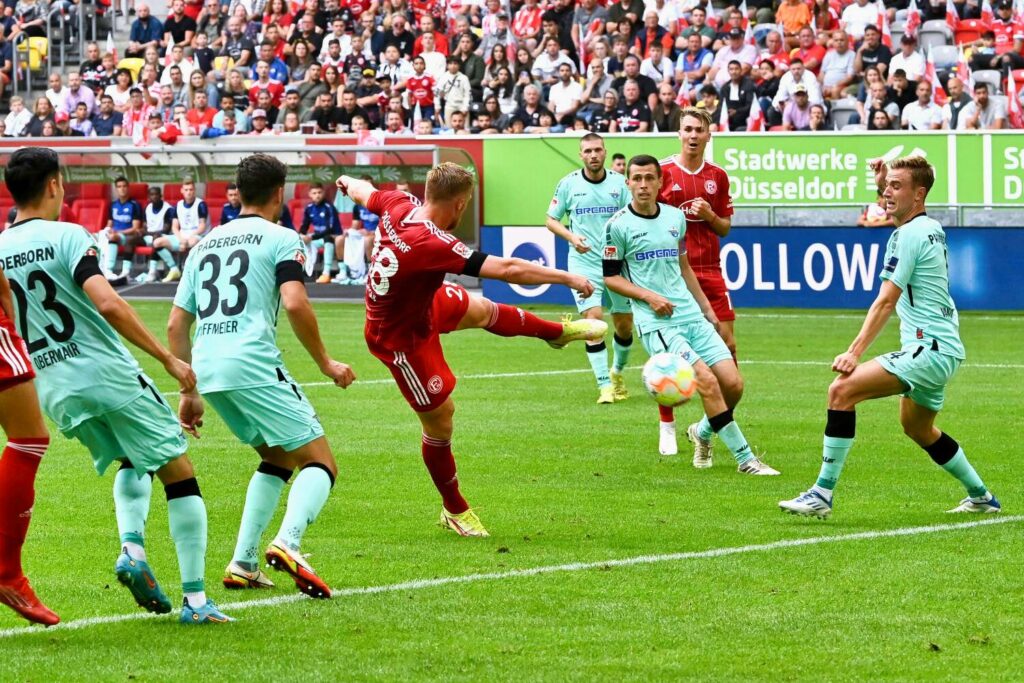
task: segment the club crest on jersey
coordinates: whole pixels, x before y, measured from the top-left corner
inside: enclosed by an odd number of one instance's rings
[[[707,180],[705,183],[705,190],[710,194],[716,194],[718,187],[716,181],[712,180]]]
[[[618,250],[616,246],[609,245],[604,248],[603,258],[609,260],[618,260]]]
[[[681,232],[677,229],[673,228],[669,229],[669,233],[674,239],[678,239]]]
[[[620,192],[616,191],[613,191],[609,193],[612,199],[618,200],[620,197]]]
[[[472,255],[472,250],[462,242],[456,242],[453,246],[453,251],[458,255],[464,258],[468,258]]]

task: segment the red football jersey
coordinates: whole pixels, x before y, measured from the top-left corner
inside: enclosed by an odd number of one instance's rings
[[[659,201],[681,209],[687,216],[687,226],[685,236],[685,246],[691,267],[695,270],[720,270],[720,254],[719,237],[706,221],[691,218],[690,204],[700,196],[709,203],[716,215],[723,218],[733,216],[733,207],[728,176],[722,168],[707,161],[693,174],[678,163],[676,155],[661,161],[662,177],[662,186],[658,196]]]
[[[372,347],[395,351],[411,351],[437,331],[432,312],[434,293],[442,286],[446,273],[461,274],[474,251],[452,235],[441,230],[428,220],[416,218],[415,211],[420,205],[420,201],[408,193],[397,191],[376,191],[371,196],[365,208],[381,217],[367,279],[365,299],[366,309],[365,338]]]
[[[411,104],[414,108],[417,103],[422,107],[434,106],[434,91],[435,81],[433,77],[425,73],[421,76],[416,76],[412,77],[407,80],[407,87],[411,100]]]

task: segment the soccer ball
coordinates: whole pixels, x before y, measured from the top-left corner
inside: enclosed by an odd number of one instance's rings
[[[655,401],[663,406],[670,407],[680,406],[690,400],[697,388],[695,373],[692,366],[678,354],[664,352],[653,355],[645,364],[642,373],[642,379],[645,387]]]

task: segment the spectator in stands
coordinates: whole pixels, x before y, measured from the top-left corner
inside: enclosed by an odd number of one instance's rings
[[[638,84],[641,99],[647,104],[649,109],[652,105],[656,106],[657,98],[657,84],[650,78],[640,73],[641,62],[638,56],[632,54],[626,57],[624,64],[624,76],[614,79],[612,86],[620,96],[620,105],[624,92],[625,84],[631,80]]]
[[[43,122],[40,137],[60,137],[61,135],[60,131],[56,128],[55,120],[51,119]]]
[[[159,79],[163,75],[164,65],[162,60],[156,47],[148,47],[144,52],[142,69],[147,65],[151,65],[156,71]],[[102,87],[105,87],[113,82],[113,77],[116,71],[114,64],[114,56],[111,54],[106,54],[101,57],[101,67],[100,71],[104,74],[104,79],[111,81]]]
[[[798,84],[794,87],[793,96],[786,104],[783,113],[782,124],[786,131],[808,130],[810,119],[810,106],[807,89],[803,84]],[[730,130],[738,130],[734,126],[730,118]]]
[[[890,97],[897,103],[901,111],[908,104],[917,99],[916,90],[917,83],[909,81],[905,72],[900,68],[892,70],[891,77]]]
[[[107,87],[103,92],[112,98],[116,110],[123,113],[129,108],[130,93],[132,86],[132,74],[128,69],[122,68],[115,71],[115,83]]]
[[[407,80],[416,73],[411,64],[402,58],[398,48],[392,45],[385,47],[383,58],[376,72],[376,79],[387,78],[394,92],[403,92],[407,87]],[[477,60],[481,58],[474,56]]]
[[[218,53],[224,46],[224,33],[227,17],[221,12],[219,0],[207,0],[197,19],[196,35],[206,34],[208,42],[208,47]]]
[[[153,46],[159,49],[164,47],[164,24],[158,19],[151,16],[150,7],[145,3],[139,3],[136,9],[137,15],[130,28],[129,41],[125,56],[129,58],[139,58],[143,56],[147,47]]]
[[[411,132],[404,122],[400,112],[389,111],[386,116],[384,129],[386,134],[393,135],[410,135]]]
[[[815,29],[818,36],[819,42],[824,42],[831,38],[833,32],[841,28],[841,20],[838,2],[835,6],[828,0],[813,0],[812,5],[812,25]],[[934,2],[940,0],[930,0]]]
[[[790,61],[790,52],[785,49],[782,36],[778,31],[770,30],[765,35],[765,47],[760,51],[758,65],[759,65],[765,60],[769,60],[772,62],[776,78],[779,78],[788,70]]]
[[[345,73],[350,73],[357,70],[361,73],[364,68],[376,68],[376,59],[364,48],[365,42],[361,35],[355,34],[352,38],[352,50],[345,58],[340,70]]]
[[[227,80],[221,83],[219,87],[221,98],[226,95],[231,97],[234,101],[236,108],[244,111],[249,105],[249,97],[248,90],[245,85],[244,76],[241,69],[231,69],[227,75]],[[222,101],[219,97],[218,101]]]
[[[359,117],[368,122],[370,118],[366,110],[358,105],[356,90],[354,87],[348,87],[342,92],[341,105],[334,110],[332,122],[334,126],[333,130],[339,133],[343,133],[352,132],[353,119]]]
[[[206,129],[201,136],[203,138],[214,138],[224,136],[231,136],[238,133],[238,111],[233,110],[221,111],[215,118],[214,125]]]
[[[700,98],[694,106],[700,109],[707,111],[711,117],[712,122],[711,129],[713,132],[719,129],[718,123],[721,119],[721,111],[722,103],[718,95],[718,91],[713,84],[708,83],[701,88],[699,92]]]
[[[409,30],[406,15],[400,12],[393,12],[391,16],[391,23],[390,30],[383,32],[382,45],[379,50],[371,47],[378,56],[386,47],[393,46],[397,48],[401,59],[408,61],[412,60],[414,51],[415,37],[414,33]]]
[[[743,15],[737,8],[732,8],[720,15],[718,26],[718,31],[712,44],[712,48],[716,53],[728,45],[730,40],[730,34],[734,28],[743,33],[745,29]]]
[[[460,62],[460,70],[467,78],[470,84],[473,101],[480,101],[482,97],[485,65],[483,59],[475,53],[475,47],[472,34],[464,33],[459,38],[455,48],[452,52],[452,56],[458,58]]]
[[[85,104],[90,115],[95,111],[96,107],[95,95],[93,91],[82,84],[81,77],[79,72],[70,72],[68,75],[68,85],[64,90],[63,96],[59,105],[55,109],[69,114],[73,113],[79,103]]]
[[[652,79],[655,83],[659,85],[663,83],[672,84],[674,79],[674,65],[672,61],[665,56],[665,50],[663,46],[660,42],[654,42],[649,46],[648,55],[641,63],[640,73]]]
[[[131,268],[130,254],[134,248],[142,243],[143,227],[143,211],[139,203],[130,196],[128,180],[123,176],[119,176],[114,181],[115,197],[110,206],[110,211],[105,228],[105,235],[108,241],[107,249],[104,255],[104,271],[108,279],[123,278],[127,277]],[[124,247],[130,256],[123,261],[123,267],[120,273],[115,276],[115,270],[120,247]]]
[[[551,113],[541,105],[541,90],[536,86],[531,84],[526,86],[522,91],[523,101],[512,120],[521,122],[524,127],[535,126],[540,125],[540,115],[545,112],[549,114]]]
[[[663,83],[659,86],[658,103],[652,114],[652,121],[654,128],[657,132],[678,132],[680,127],[680,116],[681,110],[676,101],[676,92],[670,84]]]
[[[891,218],[885,208],[885,201],[882,195],[882,190],[877,190],[877,198],[875,202],[866,206],[864,211],[857,222],[857,226],[868,227],[890,227],[894,225]]]
[[[325,92],[321,92],[317,98],[313,107],[308,110],[303,118],[303,122],[310,122],[315,123],[316,128],[315,132],[319,134],[333,133],[336,127],[335,106],[334,102],[329,93]]]
[[[990,25],[995,35],[995,45],[996,51],[1001,57],[996,68],[1009,70],[1024,68],[1024,7],[1020,8],[1016,17],[1014,12],[1015,4],[1012,0],[996,0],[993,20]]]
[[[558,70],[561,64],[567,64],[575,72],[575,66],[570,58],[560,51],[560,45],[558,39],[553,37],[546,37],[544,43],[544,50],[534,61],[531,75],[533,79],[541,84],[545,92],[558,80]],[[639,72],[639,60],[636,67]]]
[[[460,71],[461,62],[458,56],[450,56],[447,61],[447,73],[438,82],[436,88],[436,94],[442,102],[443,112],[443,122],[450,124],[450,116],[457,111],[468,111],[472,96],[472,89],[468,78]]]
[[[619,35],[615,35],[612,41],[612,54],[608,59],[606,65],[606,71],[614,78],[621,78],[625,73],[625,61],[629,54],[629,47],[628,40],[625,36]]]
[[[360,74],[359,79],[354,86],[357,108],[361,108],[371,127],[378,128],[382,120],[381,111],[381,102],[387,102],[390,96],[379,84],[375,77],[376,73],[373,68],[367,68]],[[390,88],[390,79],[385,78],[381,81]]]
[[[582,107],[579,113],[587,120],[592,112],[599,110],[603,104],[604,95],[607,91],[612,89],[614,79],[606,73],[604,63],[599,59],[593,59],[588,68],[588,73],[581,96]]]
[[[205,92],[200,91],[193,94],[193,107],[187,111],[186,118],[189,126],[194,132],[194,134],[200,135],[208,127],[213,125],[213,121],[217,111],[208,105],[208,100]]]
[[[894,127],[892,123],[900,120],[900,108],[890,97],[885,84],[880,82],[873,83],[870,87],[867,103],[867,130],[878,130],[876,113],[881,112],[885,114],[886,126],[880,129],[890,129]]]
[[[498,47],[504,48],[507,57],[508,52],[515,49],[518,42],[512,31],[510,24],[510,19],[508,13],[503,10],[495,14],[495,18],[496,25],[493,31],[485,33],[483,40],[477,49],[477,53],[482,56],[492,54],[493,50]],[[490,2],[496,2],[496,0],[490,0]]]
[[[185,14],[185,0],[173,0],[171,4],[171,14],[163,23],[164,34],[163,39],[163,46],[165,50],[169,50],[175,45],[181,46],[183,49],[190,46],[197,28],[196,20]]]
[[[716,35],[714,29],[707,25],[706,20],[706,11],[703,7],[697,6],[692,9],[690,13],[689,25],[680,32],[680,37],[676,44],[676,48],[681,51],[690,47],[689,37],[695,34],[700,37],[700,46],[704,48],[710,48]]]
[[[52,122],[54,117],[54,108],[49,99],[44,96],[37,98],[34,113],[26,125],[23,134],[30,137],[37,137],[43,135],[43,125],[47,122]]]
[[[998,101],[992,100],[989,93],[989,85],[983,81],[975,84],[973,101],[964,106],[958,115],[957,130],[996,130],[1006,128],[1007,120],[1007,114],[1005,105]]]
[[[244,35],[242,22],[237,17],[232,17],[226,22],[227,32],[220,55],[228,58],[228,69],[247,69],[253,62],[255,49],[252,41]],[[223,71],[215,69],[211,72],[218,81],[226,77]],[[182,0],[174,0],[178,3]]]
[[[23,33],[30,37],[46,37],[46,26],[47,6],[42,2],[35,0],[19,0],[14,5],[12,14],[14,21],[8,33],[9,38],[12,42],[18,35]],[[5,3],[9,9],[11,4]]]
[[[320,77],[327,90],[336,101],[340,97],[340,93],[343,88],[342,80],[338,68],[334,66],[326,65],[320,71]],[[307,79],[310,73],[307,70]]]
[[[294,113],[297,119],[296,122],[300,121],[305,113],[306,109],[302,106],[298,91],[294,86],[289,86],[284,95],[282,105],[278,112],[275,122],[277,124],[283,124],[288,113]]]
[[[287,59],[287,77],[284,82],[293,81],[300,81],[304,79],[306,72],[311,64],[315,63],[314,55],[312,51],[312,44],[307,41],[299,40],[293,46],[292,52]]]
[[[812,15],[812,10],[809,4],[800,0],[783,0],[776,12],[775,17],[776,23],[784,30],[784,38],[789,48],[796,48],[799,42],[798,35],[802,28],[810,26]]]
[[[921,80],[916,87],[917,101],[909,103],[903,108],[901,120],[902,128],[912,130],[939,130],[942,125],[942,111],[932,100],[932,87],[929,81]]]
[[[554,116],[556,123],[565,126],[571,126],[576,114],[580,107],[583,93],[583,89],[579,82],[573,78],[573,68],[567,64],[561,64],[558,71],[558,82],[551,86],[549,93],[548,102]]]
[[[248,135],[272,135],[274,131],[268,126],[268,115],[266,111],[262,109],[255,109],[252,113],[252,129]]]
[[[898,70],[904,71],[907,80],[915,83],[921,79],[924,74],[926,65],[924,57],[920,52],[916,51],[917,41],[915,37],[904,34],[901,38],[901,51],[892,57],[889,65],[890,83]]]
[[[491,126],[497,133],[503,133],[508,126],[511,120],[511,116],[502,110],[499,98],[495,95],[489,95],[485,97],[483,105],[483,113],[490,115]]]
[[[6,136],[13,137],[20,137],[26,134],[26,128],[33,117],[32,113],[25,107],[23,98],[19,96],[14,96],[9,100],[10,111],[4,119]]]
[[[639,84],[633,80],[627,80],[623,88],[623,95],[617,110],[617,132],[627,133],[632,132],[648,132],[651,128],[652,117],[651,110],[646,101],[642,98]]]
[[[712,68],[707,72],[707,77],[717,87],[721,87],[729,80],[728,69],[729,62],[734,61],[739,62],[744,75],[749,75],[757,58],[757,50],[753,45],[745,44],[743,30],[733,27],[728,34],[728,44],[718,51],[715,56]]]
[[[950,76],[947,82],[948,99],[942,110],[943,118],[943,128],[949,130],[954,130],[958,129],[958,118],[963,108],[972,101],[970,96],[964,90],[964,82],[955,76]]]
[[[856,0],[845,7],[842,13],[842,21],[847,33],[855,39],[860,39],[864,37],[868,26],[876,27],[878,20],[878,5],[868,0]]]
[[[644,3],[640,0],[621,0],[613,4],[609,4],[607,16],[606,31],[610,33],[620,33],[628,39],[635,35],[641,24],[643,17]]]
[[[633,44],[633,48],[638,56],[645,59],[651,56],[650,49],[656,44],[662,45],[662,54],[671,53],[674,46],[674,39],[667,29],[660,26],[658,13],[652,9],[647,9],[644,16],[644,26],[637,34]]]
[[[69,124],[70,129],[85,137],[90,137],[95,136],[95,133],[87,105],[82,101],[75,107],[74,114]]]
[[[140,88],[134,85],[130,90],[129,107],[124,113],[122,123],[123,134],[137,142],[141,139],[151,113],[156,113],[154,108],[147,103]]]
[[[49,100],[54,109],[58,111],[69,89],[64,85],[61,72],[55,71],[50,74],[48,81],[49,88],[45,91],[45,95]]]
[[[784,106],[791,98],[797,85],[803,85],[809,98],[809,103],[822,103],[823,101],[817,80],[810,72],[805,70],[803,60],[795,56],[791,62],[790,68],[779,80],[778,90],[772,103],[774,107],[780,111],[784,111]]]
[[[828,126],[826,113],[824,105],[820,104],[815,104],[810,106],[810,116],[808,126],[806,130],[812,132],[827,132],[832,129]]]
[[[99,111],[92,119],[93,128],[97,136],[104,137],[113,137],[122,135],[122,123],[123,117],[121,113],[116,111],[114,105],[113,100],[109,95],[105,94],[100,97],[99,104]]]
[[[721,93],[727,113],[729,129],[733,131],[745,131],[747,127],[747,122],[755,96],[755,87],[752,81],[743,74],[742,67],[738,61],[729,62],[728,69],[730,81],[722,87]],[[806,96],[806,88],[803,92]]]
[[[233,131],[230,132],[247,133],[250,129],[250,124],[249,119],[244,110],[240,109],[236,106],[236,99],[232,96],[228,94],[222,94],[220,101],[221,106],[219,111],[214,118],[213,127],[228,130],[228,127],[224,125],[223,118],[230,112],[234,119]]]
[[[56,129],[55,135],[65,137],[83,137],[82,133],[72,128],[70,124],[70,116],[66,113],[62,111],[55,112],[53,122]]]
[[[85,56],[79,67],[82,80],[85,85],[97,92],[102,90],[101,83],[106,75],[103,65],[98,44],[94,42],[90,42],[86,45],[85,52]]]
[[[675,79],[684,95],[690,99],[694,99],[698,88],[703,84],[705,77],[713,64],[714,56],[711,50],[701,46],[702,36],[693,32],[687,39],[687,49],[678,56],[675,68]]]
[[[165,123],[173,120],[173,112],[174,108],[177,103],[172,87],[169,85],[161,86],[159,100],[156,109]]]
[[[845,96],[847,88],[854,82],[854,52],[850,50],[848,36],[841,30],[835,32],[831,40],[832,48],[826,53],[820,70],[819,79],[823,96],[828,99],[839,99]]]
[[[319,55],[323,46],[323,35],[317,32],[313,17],[308,15],[305,15],[297,20],[297,24],[288,40],[288,44],[284,49],[285,55],[291,55],[294,49],[294,44],[301,40],[311,44],[313,53]],[[361,51],[362,45],[362,38],[358,33],[353,36],[353,44],[354,46],[356,37],[360,37],[360,44],[359,48]],[[231,21],[235,21],[233,17],[229,22],[229,32]],[[240,25],[237,30],[241,33]]]
[[[319,64],[315,63],[309,67],[303,80],[295,85],[296,90],[299,95],[301,106],[305,109],[311,108],[322,94],[331,95],[330,90],[326,83],[322,80],[322,70]]]
[[[171,89],[176,103],[187,104],[187,89],[180,66],[172,65],[164,72],[170,76],[167,84]]]
[[[284,91],[284,87],[281,83],[270,78],[270,67],[268,63],[262,60],[256,63],[257,78],[252,84],[248,91],[248,99],[250,105],[255,106],[257,95],[261,92],[268,92],[271,96],[274,106],[279,106]]]
[[[524,4],[516,11],[512,25],[512,32],[518,43],[529,51],[535,50],[541,31],[543,10],[540,6],[538,0],[525,0]]]
[[[890,62],[892,58],[892,54],[888,46],[881,42],[881,33],[873,24],[864,28],[863,41],[856,51],[854,65],[854,69],[857,76],[863,78],[866,69],[873,66],[877,68],[880,74],[884,78],[888,72]],[[849,26],[846,30],[849,34]]]
[[[870,121],[868,125],[868,130],[890,130],[895,129],[896,119],[890,116],[888,111],[882,109],[872,110]]]
[[[262,91],[257,94],[257,99],[255,105],[255,109],[261,109],[266,113],[267,123],[272,126],[277,120],[280,111],[279,107],[274,105],[270,93],[266,91]]]
[[[775,64],[770,60],[765,59],[759,65],[760,79],[756,82],[755,93],[761,110],[765,117],[766,125],[770,126],[781,125],[781,112],[773,106],[772,102],[778,93],[779,80],[776,76]]]
[[[209,40],[207,34],[203,33],[197,33],[193,41],[192,59],[195,70],[205,75],[213,70],[214,61],[216,57],[216,52],[209,45]]]
[[[511,73],[512,67],[512,63],[509,57],[508,48],[504,45],[495,45],[485,54],[488,60],[485,67],[483,82],[484,87],[493,89],[495,83],[497,78],[497,72],[502,68],[507,68]]]
[[[809,27],[805,27],[798,34],[799,47],[792,54],[793,59],[797,58],[801,59],[804,64],[804,68],[809,71],[816,77],[819,75],[822,64],[826,54],[825,47],[817,43],[813,29]]]
[[[158,105],[161,91],[163,86],[158,82],[157,73],[153,65],[149,64],[144,64],[140,72],[138,86],[142,89],[144,98],[152,106]],[[202,78],[201,74],[198,75]]]

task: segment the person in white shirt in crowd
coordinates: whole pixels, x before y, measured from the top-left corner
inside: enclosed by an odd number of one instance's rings
[[[567,55],[561,52],[558,39],[550,36],[545,42],[544,51],[535,59],[531,75],[535,81],[540,82],[546,89],[558,81],[558,69],[563,64],[567,64],[575,72],[575,64]]]
[[[950,76],[947,82],[947,91],[948,95],[947,102],[942,106],[943,124],[942,128],[948,130],[957,130],[959,116],[965,106],[972,102],[971,96],[964,91],[964,82],[955,76]]]
[[[48,81],[49,88],[44,93],[47,98],[55,110],[59,110],[68,92],[68,88],[63,84],[62,73],[58,71],[55,71],[50,74]]]
[[[1007,117],[1006,106],[1000,102],[991,99],[988,83],[980,82],[974,85],[974,100],[963,107],[958,116],[957,130],[995,130],[1007,128]]]
[[[457,56],[450,56],[447,61],[448,70],[437,83],[435,90],[436,96],[444,102],[444,122],[452,127],[451,120],[452,114],[456,112],[468,112],[471,101],[471,86],[467,76],[460,71],[461,61]]]
[[[180,69],[183,81],[187,82],[191,74],[195,67],[192,61],[184,56],[184,49],[179,45],[175,45],[169,50],[170,60],[162,72],[160,80],[160,84],[169,84],[171,81],[170,66],[176,66]]]
[[[4,120],[6,129],[5,132],[6,136],[15,137],[21,137],[24,133],[26,127],[33,116],[32,112],[25,107],[23,98],[20,96],[14,96],[9,100],[10,111]]]
[[[720,88],[729,81],[728,64],[732,61],[739,61],[744,76],[749,76],[753,65],[757,59],[758,53],[756,46],[745,43],[745,34],[743,30],[735,27],[729,31],[727,44],[720,49],[715,56],[712,68],[708,71],[707,78],[712,81],[716,87]]]
[[[916,90],[917,100],[906,105],[902,113],[901,122],[903,129],[916,130],[939,130],[942,125],[942,109],[932,101],[932,87],[930,82],[926,80],[918,81]]]
[[[856,0],[843,10],[841,18],[843,27],[847,34],[859,41],[863,36],[865,28],[869,25],[877,25],[878,17],[878,4],[871,0]]]
[[[841,30],[835,32],[831,41],[833,46],[826,54],[823,60],[819,76],[823,96],[829,99],[840,99],[845,95],[844,91],[854,82],[854,63],[855,53],[850,49],[847,34]]]
[[[667,58],[664,54],[664,46],[659,42],[652,42],[649,47],[649,57],[642,61],[640,69],[640,73],[654,80],[656,84],[667,83],[672,83],[674,78],[674,65],[671,59]]]
[[[376,75],[378,80],[383,77],[389,78],[395,91],[400,92],[406,89],[408,79],[415,76],[415,72],[411,64],[406,60],[401,58],[398,46],[390,45],[383,50],[384,58],[381,62]]]
[[[447,70],[445,55],[437,50],[434,33],[426,32],[421,37],[423,51],[418,55],[424,59],[425,67],[425,72],[434,78],[435,82],[439,82],[445,75]]]
[[[926,70],[926,62],[924,56],[916,50],[917,42],[915,37],[904,34],[901,39],[901,51],[892,56],[888,69],[890,85],[896,71],[901,69],[905,72],[907,80],[916,82],[921,80]]]
[[[572,67],[567,64],[560,64],[558,72],[558,82],[551,86],[548,99],[549,109],[553,112],[557,123],[567,126],[571,126],[576,113],[580,109],[583,92],[583,87],[574,77]]]
[[[796,86],[803,85],[807,92],[809,104],[821,104],[823,100],[818,82],[812,73],[806,70],[801,59],[794,57],[791,62],[790,68],[779,80],[778,92],[772,101],[772,105],[781,112],[784,108],[786,103],[792,99]]]
[[[330,41],[337,40],[340,46],[342,58],[351,53],[351,34],[347,33],[345,20],[342,17],[338,16],[331,21],[331,32],[325,35],[321,48],[319,56],[319,61],[323,61],[324,56],[328,54]]]

